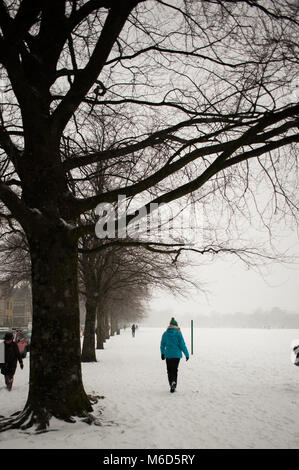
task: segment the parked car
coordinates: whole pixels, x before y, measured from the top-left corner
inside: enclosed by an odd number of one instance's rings
[[[27,340],[28,344],[27,345],[27,352],[31,351],[30,350],[31,337],[31,333],[32,335],[31,331],[27,331],[23,332],[25,333]]]

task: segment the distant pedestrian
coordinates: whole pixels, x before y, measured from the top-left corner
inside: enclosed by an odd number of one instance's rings
[[[166,359],[167,371],[170,388],[170,392],[173,393],[177,386],[177,378],[179,362],[182,357],[182,351],[186,358],[186,362],[189,358],[189,353],[187,348],[182,334],[175,319],[172,317],[169,325],[166,331],[162,335],[160,347],[162,360]]]
[[[1,368],[1,372],[5,377],[5,382],[8,390],[11,391],[13,383],[15,373],[17,365],[18,360],[22,370],[23,368],[23,361],[17,345],[13,340],[13,334],[9,332],[6,333],[4,338],[5,350],[5,362]]]
[[[295,346],[293,349],[293,353],[294,351],[295,357],[294,364],[297,366],[299,366],[299,345]]]
[[[135,337],[135,333],[136,327],[134,323],[131,328],[132,332],[132,336]]]

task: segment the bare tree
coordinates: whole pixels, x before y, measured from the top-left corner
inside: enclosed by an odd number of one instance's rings
[[[141,287],[142,286],[130,285],[129,289],[125,287],[117,289],[112,295],[107,298],[102,307],[102,311],[98,309],[97,320],[97,327],[96,331],[97,335],[97,349],[104,349],[104,339],[109,339],[109,337],[120,331],[120,329],[133,322],[140,322],[144,317],[149,297],[147,286]],[[110,327],[109,336],[105,338],[105,330],[102,330],[102,323],[105,318],[109,321]]]
[[[83,224],[81,215],[92,211],[100,203],[115,203],[120,193],[137,200],[148,209],[151,203],[167,203],[195,192],[199,200],[220,189],[230,204],[230,191],[236,186],[239,192],[233,202],[245,199],[253,177],[270,181],[276,210],[297,214],[295,187],[297,171],[295,145],[298,141],[298,109],[296,85],[298,5],[292,1],[207,0],[195,2],[178,0],[174,2],[126,0],[121,2],[94,0],[45,0],[41,2],[30,0],[0,0],[0,46],[2,102],[0,120],[0,144],[3,151],[0,166],[0,195],[6,219],[14,217],[24,230],[30,250],[32,273],[33,323],[29,396],[23,412],[16,418],[2,424],[2,428],[35,425],[42,430],[53,415],[64,420],[91,412],[91,405],[82,385],[80,357],[79,314],[77,276],[77,249],[79,237],[95,230],[94,223]],[[109,166],[111,177],[108,190],[94,194],[88,182],[99,161]],[[114,130],[114,144],[106,143],[98,115],[116,116],[118,123]],[[103,148],[98,149],[88,128],[93,119],[103,137]]]
[[[0,271],[0,279],[8,283],[12,286],[24,281],[26,284],[30,284],[31,280],[31,275],[30,258],[28,246],[26,242],[25,234],[20,230],[16,231],[13,227],[12,230],[3,231],[0,240],[0,262],[1,266]]]
[[[96,362],[95,349],[95,340],[96,320],[97,318],[97,328],[98,348],[102,348],[103,344],[105,328],[105,317],[110,316],[112,333],[117,329],[118,319],[125,313],[131,312],[129,318],[133,319],[136,314],[140,315],[143,309],[142,305],[144,301],[148,299],[150,291],[156,287],[163,288],[178,294],[192,282],[184,272],[184,266],[183,262],[174,263],[168,254],[158,254],[147,251],[142,244],[138,247],[115,247],[99,251],[88,251],[87,244],[82,251],[82,280],[85,287],[86,309],[86,316],[82,354],[82,362]]]

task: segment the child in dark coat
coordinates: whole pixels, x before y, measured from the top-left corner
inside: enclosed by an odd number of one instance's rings
[[[8,390],[11,391],[13,383],[15,373],[17,365],[18,360],[22,370],[24,366],[22,358],[17,345],[13,340],[13,333],[6,333],[4,338],[5,350],[5,362],[1,368],[1,372],[5,377],[5,382]]]

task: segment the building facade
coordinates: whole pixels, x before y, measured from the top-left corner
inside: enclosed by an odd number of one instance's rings
[[[8,286],[4,283],[0,285],[0,326],[10,327],[12,326],[13,316],[13,300],[10,294],[10,290]]]
[[[28,323],[32,322],[32,305],[30,291],[28,287],[26,286],[11,288],[3,282],[0,286],[0,327],[7,327],[11,328],[20,327],[27,327]]]

